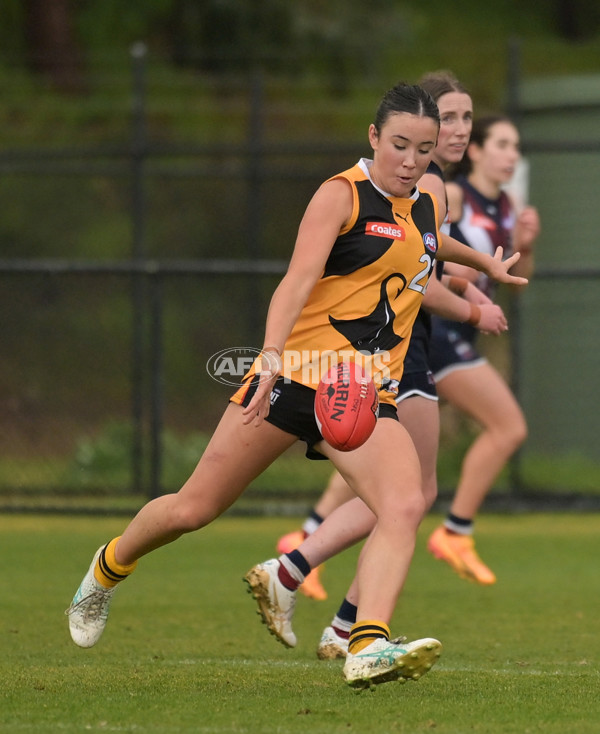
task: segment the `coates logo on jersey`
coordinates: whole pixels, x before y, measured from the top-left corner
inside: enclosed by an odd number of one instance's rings
[[[384,222],[367,222],[365,230],[365,234],[369,235],[404,241],[406,236],[405,231],[403,228],[395,224]]]
[[[436,253],[438,248],[437,239],[433,233],[429,232],[423,235],[423,240],[425,247],[428,251],[432,253]]]

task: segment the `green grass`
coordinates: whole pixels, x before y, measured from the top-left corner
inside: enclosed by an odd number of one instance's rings
[[[323,576],[331,598],[319,604],[300,596],[295,619],[298,647],[290,651],[277,644],[260,623],[240,578],[250,565],[273,555],[273,544],[278,535],[294,527],[296,520],[226,518],[145,558],[116,596],[106,634],[95,648],[83,651],[70,643],[64,611],[97,545],[123,528],[123,519],[90,519],[0,515],[2,546],[2,593],[0,683],[0,728],[1,732],[100,731],[141,732],[365,732],[510,733],[583,734],[599,731],[600,620],[597,611],[600,583],[597,566],[598,515],[483,516],[478,525],[479,550],[498,574],[499,583],[488,589],[466,583],[424,551],[425,539],[439,517],[426,518],[409,578],[392,626],[393,634],[440,637],[445,649],[441,660],[431,673],[416,684],[389,683],[359,694],[343,685],[340,662],[319,662],[313,653],[321,630],[329,622],[353,573],[356,551],[351,551],[327,563]]]

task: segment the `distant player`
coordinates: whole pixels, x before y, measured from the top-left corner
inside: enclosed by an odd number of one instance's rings
[[[428,548],[436,557],[445,561],[462,577],[483,584],[494,584],[496,575],[481,559],[475,549],[472,535],[475,516],[498,475],[528,435],[525,417],[505,379],[478,351],[476,345],[477,331],[472,325],[434,318],[431,346],[431,362],[439,395],[481,425],[481,432],[468,450],[462,464],[459,481],[450,510],[443,525],[435,530],[428,541]],[[447,185],[453,236],[481,253],[492,253],[501,245],[507,254],[519,252],[521,257],[513,272],[529,278],[533,270],[533,253],[540,226],[537,210],[529,205],[519,208],[503,188],[513,177],[520,161],[519,134],[511,120],[503,116],[490,116],[475,121],[464,163],[464,172]],[[484,274],[449,263],[446,271],[466,278],[493,298],[496,287]]]

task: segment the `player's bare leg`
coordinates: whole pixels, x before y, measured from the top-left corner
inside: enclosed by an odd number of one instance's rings
[[[348,655],[344,669],[349,685],[363,685],[365,681],[376,682],[397,679],[416,679],[429,670],[441,652],[441,645],[436,639],[428,638],[407,644],[389,640],[389,623],[407,576],[414,550],[417,530],[426,509],[426,504],[421,487],[421,476],[418,455],[406,429],[392,419],[379,419],[372,438],[357,450],[343,454],[321,444],[321,450],[329,456],[352,488],[377,517],[377,521],[364,547],[357,572],[358,599],[356,624],[352,628]]]
[[[317,529],[320,523],[324,520],[337,508],[355,496],[352,490],[338,472],[334,471],[325,490],[314,507],[310,515],[306,520],[302,528],[286,534],[279,539],[276,545],[277,551],[281,554],[288,553],[299,547],[304,540]],[[319,600],[324,600],[328,597],[321,580],[321,575],[323,568],[322,563],[312,567],[311,571],[299,588],[307,597]]]
[[[100,638],[107,620],[108,610],[116,584],[133,570],[138,559],[150,552],[175,540],[183,534],[196,530],[208,524],[228,508],[239,496],[248,484],[266,468],[279,455],[295,442],[296,438],[264,421],[259,425],[244,425],[242,421],[242,407],[230,403],[194,472],[178,493],[166,495],[153,500],[143,507],[129,524],[121,536],[107,545],[111,555],[108,565],[112,570],[107,577],[106,564],[101,562],[106,554],[100,548],[67,611],[72,639],[80,646],[91,647]]]
[[[523,413],[510,389],[499,373],[488,363],[471,368],[452,372],[443,378],[438,385],[439,394],[477,422],[483,429],[467,452],[463,461],[459,482],[449,513],[457,520],[449,527],[450,520],[436,530],[429,540],[428,547],[435,556],[449,563],[460,576],[482,584],[493,584],[496,579],[495,575],[481,560],[474,547],[472,535],[473,521],[493,483],[512,455],[527,437],[527,427]]]

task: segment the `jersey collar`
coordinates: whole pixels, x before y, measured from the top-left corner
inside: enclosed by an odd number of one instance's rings
[[[384,196],[389,199],[396,199],[398,198],[378,187],[373,181],[371,177],[370,170],[373,163],[373,159],[361,158],[358,163],[359,168],[361,169],[375,189]],[[418,187],[416,186],[408,199],[415,201],[419,198],[420,193]]]

